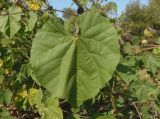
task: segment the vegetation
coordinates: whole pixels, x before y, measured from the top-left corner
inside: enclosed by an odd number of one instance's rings
[[[128,5],[125,12],[117,19],[117,5],[113,2],[109,2],[106,0],[73,0],[73,3],[77,5],[77,9],[73,9],[69,7],[62,10],[58,10],[49,5],[48,1],[40,0],[1,0],[0,3],[0,118],[3,119],[149,119],[156,119],[160,118],[160,64],[160,8],[160,4],[159,0],[150,0],[148,5],[141,5],[139,1],[135,1]],[[56,15],[57,12],[63,12],[62,18]]]

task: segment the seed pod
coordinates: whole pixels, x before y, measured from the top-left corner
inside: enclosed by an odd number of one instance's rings
[[[79,14],[81,14],[85,11],[84,10],[82,6],[79,6],[77,10],[78,15]]]
[[[15,1],[17,5],[25,10],[28,10],[28,6],[27,3],[22,0],[17,0]]]

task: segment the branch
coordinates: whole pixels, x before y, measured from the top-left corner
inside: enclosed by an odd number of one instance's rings
[[[29,11],[38,12],[40,10],[28,10],[26,11],[22,11],[9,14],[10,13],[0,14],[0,16],[6,16],[19,14],[24,13]],[[75,16],[77,16],[79,15],[75,13],[71,13],[63,10],[60,10],[52,8],[53,9],[47,9],[42,11],[47,11],[52,10],[56,12],[60,12],[68,14]]]
[[[114,83],[114,81],[112,87],[111,87],[109,83],[108,85],[111,91],[110,94],[110,99],[114,112],[114,114],[117,110],[116,103],[113,95]]]
[[[11,13],[0,14],[0,16],[6,16],[19,14],[24,13],[30,11],[37,12],[39,10],[28,10],[26,11],[22,11]]]
[[[78,16],[78,14],[69,12],[62,10],[53,9],[53,11],[60,12],[68,14],[75,16]]]
[[[139,111],[135,103],[132,103],[132,104],[135,108],[137,112],[138,113],[139,119],[142,119],[141,113]]]

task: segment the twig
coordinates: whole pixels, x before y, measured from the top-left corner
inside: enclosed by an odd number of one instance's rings
[[[135,108],[137,112],[138,113],[139,119],[142,119],[141,113],[139,111],[135,103],[132,103],[132,104]]]
[[[142,51],[145,51],[152,50],[159,47],[158,45],[158,47],[154,47],[142,48]]]
[[[35,12],[39,10],[29,10],[27,11],[21,11],[12,13],[0,14],[0,16],[6,16],[19,14],[24,13],[30,11],[31,11]]]
[[[65,11],[61,10],[53,9],[54,11],[59,12],[60,12],[72,15],[74,16],[78,16],[78,14]]]
[[[158,45],[151,44],[147,44],[144,46],[153,47],[160,47],[159,43]]]
[[[28,48],[22,48],[16,47],[18,48],[9,47],[5,47],[6,49],[19,50],[26,50]]]
[[[0,14],[0,16],[6,16],[19,14],[24,13],[29,11],[38,12],[40,10],[28,10],[26,11],[21,11],[13,13]],[[72,15],[77,16],[78,16],[78,14],[69,12],[62,10],[60,10],[52,8],[53,9],[47,9],[42,11],[47,11],[52,10],[56,12],[60,12]]]
[[[116,104],[115,101],[113,94],[113,92],[114,82],[111,88],[109,84],[108,84],[110,88],[111,91],[110,96],[111,99],[110,99],[114,112],[118,111],[117,110]]]
[[[123,79],[119,74],[118,71],[115,70],[116,76],[118,76],[121,81],[126,84],[126,83]]]
[[[128,107],[132,105],[133,105],[133,103],[135,104],[140,102],[138,102],[137,100],[137,102],[132,102],[132,103],[126,105],[120,110],[115,113],[114,116],[116,116]]]

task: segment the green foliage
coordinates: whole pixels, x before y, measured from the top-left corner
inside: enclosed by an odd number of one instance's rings
[[[156,74],[160,66],[160,58],[152,55],[148,55],[150,56],[146,56],[144,59],[144,64],[146,69],[147,68],[150,72],[151,70],[151,73],[155,74],[155,72]]]
[[[0,93],[0,103],[3,104],[7,105],[11,102],[12,92],[8,89],[4,89],[6,90],[1,90]]]
[[[150,25],[152,25],[154,29],[158,29],[159,31],[160,27],[160,18],[159,17],[160,13],[159,12],[160,8],[160,4],[159,0],[149,0],[149,4],[147,10],[148,15],[149,13],[148,20],[149,18]]]
[[[134,2],[131,2],[131,3],[127,5],[125,13],[124,22],[123,21],[124,25],[124,29],[125,31],[130,30],[128,31],[132,32],[132,34],[136,35],[140,35],[144,32],[143,31],[147,25],[145,7],[141,6],[140,1],[138,0]]]
[[[159,88],[160,70],[159,57],[160,53],[159,22],[159,0],[150,0],[149,5],[145,6],[141,6],[139,2],[134,2],[127,6],[125,14],[119,20],[115,19],[110,19],[111,15],[116,14],[117,10],[117,5],[113,2],[107,2],[107,0],[96,0],[92,1],[86,0],[74,0],[77,6],[84,9],[84,13],[78,15],[73,8],[69,8],[63,11],[54,9],[48,4],[44,4],[45,0],[24,0],[23,5],[13,1],[0,0],[0,5],[0,118],[5,119],[21,118],[23,119],[28,118],[32,119],[36,118],[47,119],[114,119],[159,118],[160,108],[160,97]],[[64,12],[64,16],[66,15],[67,19],[58,18],[55,12]],[[119,36],[124,36],[126,33],[123,45],[119,46],[118,42]]]
[[[137,79],[138,75],[137,76],[137,72],[139,69],[139,65],[138,67],[137,62],[135,58],[133,57],[125,57],[127,58],[123,58],[117,67],[118,74],[119,74],[121,79],[127,84],[129,85],[132,81]]]
[[[61,108],[59,107],[59,103],[57,99],[54,98],[56,97],[48,97],[45,101],[45,103],[43,104],[38,105],[38,109],[40,114],[41,114],[42,119],[47,119],[45,118],[50,119],[63,119],[63,116]]]
[[[3,119],[16,119],[14,117],[9,114],[8,110],[5,109],[1,111],[3,112],[0,113],[0,118]]]
[[[33,30],[36,24],[37,20],[37,14],[36,14],[33,12],[29,12],[29,15],[27,19],[27,31],[29,31]]]
[[[139,101],[144,102],[150,100],[155,100],[156,96],[157,98],[158,89],[157,91],[157,86],[151,82],[150,81],[142,80],[138,79],[140,80],[136,80],[130,85],[129,89],[132,93],[133,96],[138,98]]]
[[[69,25],[67,25],[58,19],[55,19],[46,23],[43,27],[36,35],[33,44],[31,54],[31,62],[32,66],[36,73],[37,78],[42,85],[57,97],[61,98],[66,99],[73,105],[80,105],[84,101],[88,99],[93,98],[111,77],[116,66],[119,61],[119,53],[116,30],[114,28],[111,23],[99,14],[100,13],[91,12],[85,13],[77,18],[75,29],[75,31],[66,31],[69,30],[65,27]]]

